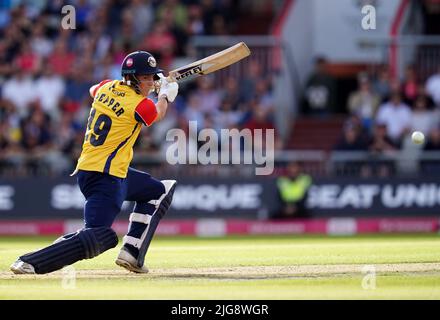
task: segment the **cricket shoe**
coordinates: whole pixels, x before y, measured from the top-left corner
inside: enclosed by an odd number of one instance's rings
[[[36,274],[34,267],[30,264],[19,259],[13,263],[10,268],[11,271],[16,274]]]
[[[123,247],[120,251],[118,256],[115,262],[117,265],[122,267],[128,270],[129,271],[136,273],[147,273],[149,272],[148,268],[144,266],[140,267],[138,267],[137,263],[137,259],[133,256],[126,250]]]

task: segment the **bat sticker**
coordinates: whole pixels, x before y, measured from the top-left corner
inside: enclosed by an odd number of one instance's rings
[[[192,75],[201,73],[202,71],[202,66],[200,65],[187,69],[186,69],[179,71],[179,75],[175,77],[176,81],[179,81]]]

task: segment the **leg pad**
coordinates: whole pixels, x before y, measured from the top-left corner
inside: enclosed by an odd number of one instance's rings
[[[37,251],[21,256],[20,259],[25,262],[30,264],[35,268],[35,272],[39,274],[49,273],[76,262],[80,260],[92,258],[116,246],[118,242],[117,234],[111,228],[103,227],[97,228],[88,228],[80,230],[76,234]]]
[[[174,180],[165,180],[161,182],[164,184],[166,192],[165,193],[158,203],[156,203],[156,210],[151,217],[150,224],[148,225],[141,238],[141,244],[139,247],[139,254],[137,260],[137,266],[141,268],[144,264],[145,256],[147,252],[155,232],[160,221],[170,207],[177,182]]]

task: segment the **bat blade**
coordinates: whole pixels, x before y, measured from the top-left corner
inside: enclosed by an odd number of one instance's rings
[[[224,68],[241,60],[251,54],[250,50],[244,42],[241,42],[224,50],[192,63],[171,71],[169,72],[168,79],[172,81],[179,81],[188,80],[195,77],[208,74]]]

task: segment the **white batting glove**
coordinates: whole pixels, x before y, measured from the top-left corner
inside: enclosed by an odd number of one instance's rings
[[[169,102],[173,102],[175,99],[178,93],[178,86],[177,82],[168,82],[165,78],[161,78],[161,85],[159,93],[158,94],[159,99],[163,96],[165,96],[168,101]]]

